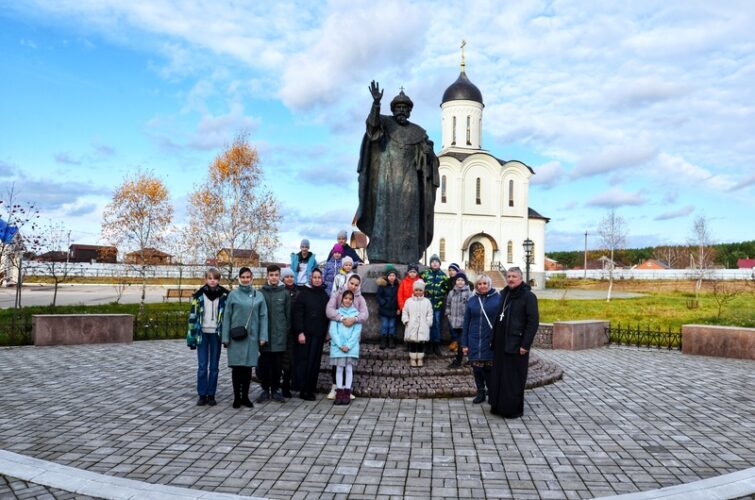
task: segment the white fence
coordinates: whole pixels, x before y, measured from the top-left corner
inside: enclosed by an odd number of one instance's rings
[[[91,263],[69,263],[68,277],[141,278],[139,266],[124,264]],[[185,278],[203,278],[205,271],[211,266],[189,265],[184,266],[170,265],[156,265],[146,267],[146,274],[148,278],[170,278],[177,279],[181,276]],[[24,263],[24,276],[52,276],[48,265],[35,262]],[[264,277],[266,272],[265,268],[251,268],[254,278]],[[61,274],[63,267],[66,263],[56,263],[56,274]],[[220,268],[221,273],[226,277],[227,267]],[[238,268],[233,271],[233,276],[237,276]]]
[[[699,271],[692,269],[644,270],[631,269],[614,269],[613,274],[615,280],[627,279],[646,280],[697,280]],[[704,271],[704,280],[742,280],[755,279],[755,269],[710,269]],[[567,270],[563,271],[546,271],[546,280],[554,276],[565,276],[569,278],[586,278],[607,280],[609,275],[608,270]]]

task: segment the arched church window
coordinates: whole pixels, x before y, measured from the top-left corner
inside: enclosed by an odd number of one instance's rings
[[[446,203],[447,201],[447,179],[445,175],[444,174],[441,178],[441,203]]]
[[[510,240],[507,243],[507,263],[513,263],[513,242],[514,241]]]
[[[476,178],[476,203],[477,205],[481,205],[481,178],[477,177],[479,178]]]
[[[471,116],[467,115],[466,126],[466,143],[467,145],[471,145]]]
[[[513,180],[509,180],[508,189],[508,206],[510,207],[514,207],[514,182]]]
[[[451,145],[455,145],[456,143],[456,129],[457,123],[456,116],[454,116],[452,122],[452,140]]]
[[[439,242],[439,257],[442,263],[446,261],[446,242],[445,238],[441,238]]]

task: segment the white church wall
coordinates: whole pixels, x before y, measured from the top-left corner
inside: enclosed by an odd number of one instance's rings
[[[499,179],[497,174],[489,164],[478,160],[474,160],[464,164],[462,173],[463,197],[461,205],[462,213],[476,215],[494,214],[496,211],[496,196],[499,191]],[[478,186],[479,188],[479,199],[478,196]]]

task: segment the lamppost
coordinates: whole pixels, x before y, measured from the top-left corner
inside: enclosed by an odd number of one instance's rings
[[[529,283],[530,279],[530,266],[532,259],[532,255],[534,243],[531,239],[527,238],[523,243],[524,252],[525,254],[526,276],[526,283],[530,284]]]
[[[585,231],[584,236],[585,237],[584,242],[584,249],[585,247],[584,254],[584,274],[583,278],[586,279],[587,275],[587,239],[588,233],[589,232]]]

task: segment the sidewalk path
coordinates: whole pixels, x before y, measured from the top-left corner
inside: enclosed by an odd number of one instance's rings
[[[195,355],[180,341],[155,341],[121,345],[0,348],[0,448],[65,465],[131,479],[211,491],[276,498],[376,497],[394,495],[423,497],[580,498],[640,491],[689,482],[755,466],[755,362],[690,356],[677,353],[615,348],[573,352],[539,350],[538,354],[564,368],[564,381],[528,391],[524,418],[510,422],[490,415],[486,405],[472,405],[471,398],[423,400],[358,399],[348,407],[334,407],[329,401],[268,403],[247,411],[230,408],[229,369],[222,367],[218,407],[194,407]]]

